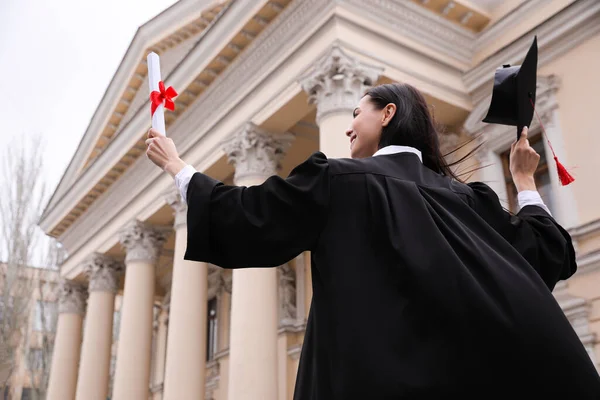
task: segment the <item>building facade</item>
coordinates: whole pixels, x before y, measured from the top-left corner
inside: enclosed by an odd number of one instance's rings
[[[505,164],[515,128],[481,123],[489,105],[495,68],[505,64],[520,64],[535,35],[539,46],[537,113],[530,130],[531,142],[543,156],[536,177],[540,191],[558,221],[570,231],[577,246],[578,272],[553,292],[597,366],[600,359],[600,191],[595,174],[600,162],[594,151],[600,144],[595,128],[594,100],[600,81],[587,79],[600,69],[600,3],[594,0],[470,0],[235,0],[219,1],[181,0],[140,28],[99,105],[76,152],[42,217],[41,227],[63,244],[69,254],[60,269],[63,289],[47,399],[210,399],[291,400],[311,295],[310,253],[303,254],[276,269],[226,270],[213,265],[186,261],[186,210],[171,179],[146,159],[144,138],[150,126],[146,56],[152,50],[160,55],[163,81],[178,90],[175,112],[166,111],[167,134],[173,139],[183,159],[214,178],[236,185],[256,185],[275,174],[284,176],[316,150],[330,157],[349,157],[349,145],[344,133],[352,120],[352,110],[367,87],[388,82],[408,82],[423,91],[438,122],[445,128],[439,137],[446,151],[475,136],[484,143],[469,167],[480,167],[469,179],[487,182],[513,211],[515,193]],[[549,144],[541,137],[540,120],[562,164],[574,167],[575,183],[560,187]]]
[[[19,399],[28,400],[43,397],[48,382],[53,345],[55,336],[59,304],[59,271],[55,269],[10,265],[6,263],[0,263],[0,398],[8,400]]]

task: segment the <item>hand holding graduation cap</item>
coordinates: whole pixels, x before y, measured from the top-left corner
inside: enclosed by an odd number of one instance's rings
[[[539,163],[540,155],[531,147],[527,138],[528,129],[524,126],[519,140],[515,142],[511,145],[510,162],[510,170],[516,187],[518,192],[526,190],[536,190],[534,175]]]
[[[531,123],[535,110],[537,81],[536,77],[538,56],[537,37],[534,37],[533,43],[529,49],[521,66],[511,66],[506,64],[496,70],[494,78],[494,84],[491,101],[488,112],[482,122],[507,125],[513,125],[517,127],[517,141],[523,129]],[[566,186],[575,180],[558,159],[547,137],[541,120],[538,115],[542,132],[546,138],[556,164],[558,176],[561,184]]]

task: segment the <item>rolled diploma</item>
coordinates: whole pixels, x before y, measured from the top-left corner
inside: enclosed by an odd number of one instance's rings
[[[147,57],[148,74],[149,84],[149,93],[160,90],[158,85],[161,79],[160,64],[159,56],[156,53],[150,52]],[[164,105],[162,104],[157,107],[152,117],[152,127],[161,133],[166,136],[166,132],[164,116]]]

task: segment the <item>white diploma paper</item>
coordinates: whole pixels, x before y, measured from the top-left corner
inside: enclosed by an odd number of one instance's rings
[[[156,53],[152,52],[147,56],[148,75],[149,83],[149,93],[160,90],[158,85],[161,80],[160,61],[159,57]],[[166,132],[164,116],[164,104],[159,104],[152,117],[152,127],[162,134],[166,136]]]

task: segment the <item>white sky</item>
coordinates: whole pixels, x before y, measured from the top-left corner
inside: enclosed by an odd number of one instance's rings
[[[139,26],[176,2],[172,0],[0,0],[0,137],[0,153],[18,135],[42,134],[46,148],[45,167],[49,188],[53,191],[72,157],[99,102]]]
[[[13,148],[17,137],[41,135],[45,147],[44,158],[44,179],[47,185],[48,197],[52,194],[70,161],[110,81],[136,32],[137,28],[177,1],[170,0],[0,0],[0,156],[8,148]],[[47,245],[41,230],[37,230],[38,243],[31,261],[34,265],[43,265],[43,252]],[[0,178],[5,176],[4,163],[0,161]]]

